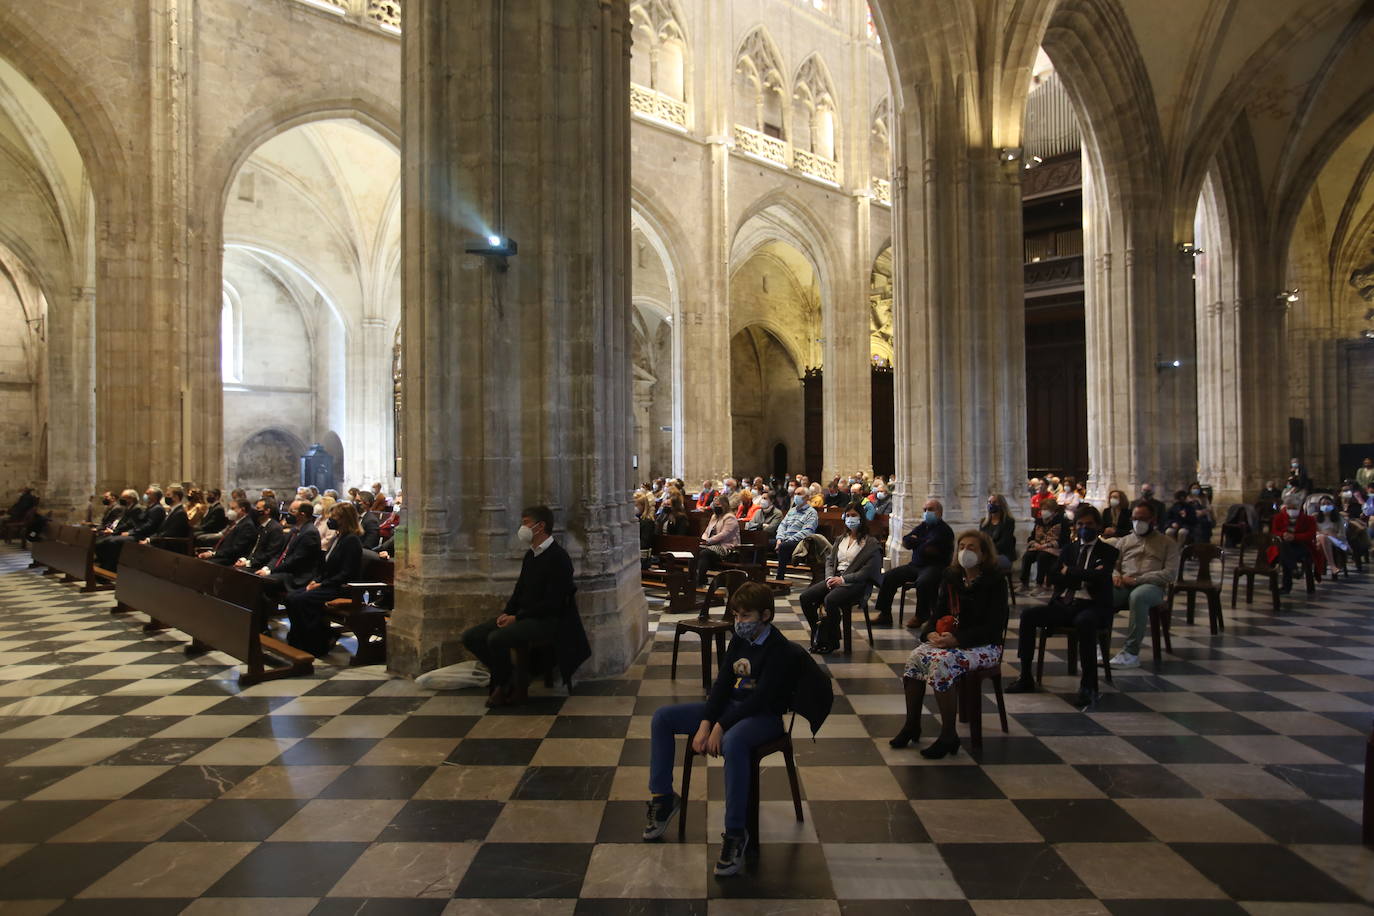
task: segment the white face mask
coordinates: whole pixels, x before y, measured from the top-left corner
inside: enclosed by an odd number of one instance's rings
[[[517,532],[517,536],[522,543],[529,544],[533,541],[533,532],[530,527],[522,525]]]
[[[1296,508],[1290,508],[1286,510],[1287,516],[1291,519],[1295,519],[1300,515],[1300,510]]]
[[[767,499],[761,499],[759,502],[760,510],[768,510],[771,506],[771,502]]]
[[[237,510],[233,509],[228,509],[225,514],[228,521],[232,522],[237,520],[239,516]]]
[[[958,557],[959,565],[965,569],[971,569],[977,566],[980,560],[978,553],[968,549],[963,549],[959,551]]]
[[[1115,508],[1119,507],[1120,500],[1116,497],[1112,497],[1109,501],[1110,507]]]
[[[1132,525],[1134,533],[1139,537],[1144,537],[1149,533],[1151,526],[1150,522],[1143,520],[1135,520]]]

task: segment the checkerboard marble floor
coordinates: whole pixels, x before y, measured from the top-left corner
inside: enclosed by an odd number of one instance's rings
[[[836,687],[835,711],[815,742],[796,734],[806,821],[796,823],[780,765],[763,773],[761,855],[741,877],[710,876],[721,824],[722,773],[716,762],[695,782],[687,842],[641,843],[651,712],[661,704],[701,698],[697,651],[689,636],[678,680],[668,679],[673,620],[652,614],[656,637],[626,676],[537,697],[525,708],[487,712],[482,690],[435,694],[372,669],[322,668],[317,676],[239,688],[232,659],[213,654],[188,660],[177,633],[144,634],[140,617],[111,617],[109,593],[88,596],[28,569],[26,552],[0,552],[0,913],[383,914],[813,914],[1304,914],[1367,913],[1374,894],[1374,852],[1358,844],[1364,750],[1374,704],[1374,576],[1321,587],[1314,602],[1297,595],[1276,618],[1264,603],[1228,611],[1225,635],[1176,623],[1175,652],[1161,668],[1119,673],[1093,714],[1075,712],[1060,640],[1046,667],[1049,693],[1008,697],[1011,734],[999,731],[990,694],[985,697],[984,750],[934,762],[886,746],[901,722],[900,665],[913,640],[906,631],[882,630],[871,647],[860,635],[853,656],[827,659]],[[805,625],[793,606],[777,621],[790,638],[805,640]]]

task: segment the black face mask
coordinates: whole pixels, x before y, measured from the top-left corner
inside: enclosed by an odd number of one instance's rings
[[[339,524],[337,520],[332,518],[327,521],[327,527],[331,530],[339,530]]]
[[[102,504],[106,506],[110,506],[112,504],[112,500],[107,497],[102,498]]]

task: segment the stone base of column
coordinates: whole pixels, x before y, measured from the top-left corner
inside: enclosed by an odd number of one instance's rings
[[[460,640],[465,629],[497,616],[504,609],[514,582],[502,582],[500,593],[459,582],[440,583],[429,581],[420,590],[415,582],[398,592],[398,600],[388,628],[388,672],[412,678],[424,672],[470,659]],[[615,580],[578,581],[577,605],[593,654],[578,670],[576,677],[582,679],[610,677],[621,674],[631,665],[649,635],[647,607],[636,569],[630,569]]]

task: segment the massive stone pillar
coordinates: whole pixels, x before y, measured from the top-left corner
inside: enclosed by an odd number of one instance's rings
[[[47,392],[48,404],[47,483],[43,498],[45,509],[58,518],[83,519],[95,474],[95,456],[92,447],[94,431],[93,338],[96,290],[88,285],[72,288],[70,298],[64,307],[50,307],[48,311],[49,330],[47,351],[48,369]]]
[[[1162,494],[1184,486],[1196,476],[1198,451],[1196,319],[1192,273],[1193,257],[1178,250],[1183,239],[1174,239],[1171,210],[1141,190],[1131,200],[1123,196],[1123,182],[1113,187],[1103,179],[1102,165],[1088,154],[1084,169],[1085,321],[1088,376],[1089,498],[1104,501],[1109,489],[1120,488],[1133,495],[1140,484],[1151,481]]]
[[[894,310],[897,504],[892,525],[893,539],[920,514],[921,502],[933,495],[945,504],[945,518],[956,526],[973,523],[984,514],[986,494],[996,490],[1015,500],[1023,495],[1026,460],[1023,300],[1020,260],[1020,162],[1002,162],[996,149],[973,147],[954,107],[922,92],[923,130],[911,137],[903,130],[898,145],[919,144],[903,155],[894,182],[894,253],[909,269],[897,272]],[[914,171],[907,163],[923,163],[923,171]]]
[[[625,0],[508,0],[502,3],[456,4],[440,0],[410,0],[403,40],[403,314],[406,525],[390,639],[389,668],[408,675],[462,659],[461,630],[500,611],[513,586],[523,550],[515,536],[522,505],[546,502],[557,515],[556,536],[572,556],[577,575],[579,606],[594,652],[582,675],[614,673],[627,667],[647,635],[647,614],[638,574],[638,543],[629,507],[632,403],[630,379],[628,18]],[[520,252],[506,261],[463,253],[466,246],[491,234],[515,239]]]
[[[731,415],[729,271],[732,236],[729,187],[730,151],[733,145],[730,80],[733,70],[730,19],[724,0],[708,0],[703,4],[706,75],[703,81],[703,100],[696,112],[706,128],[705,185],[702,226],[703,276],[693,286],[697,295],[682,302],[681,325],[673,328],[675,358],[681,361],[681,391],[675,393],[674,426],[681,425],[682,475],[689,488],[696,488],[704,478],[725,476],[734,472]]]

